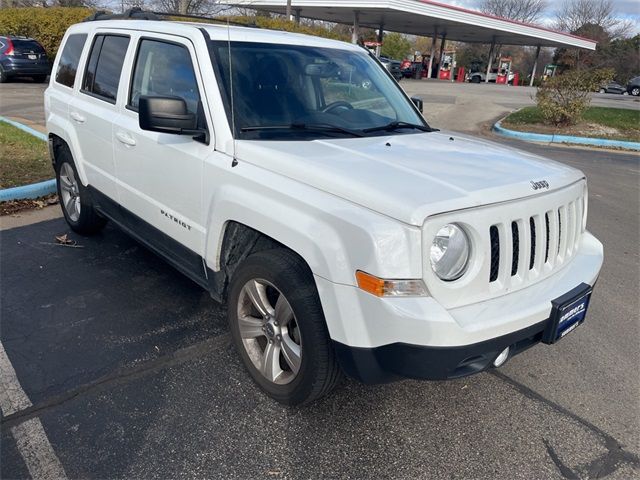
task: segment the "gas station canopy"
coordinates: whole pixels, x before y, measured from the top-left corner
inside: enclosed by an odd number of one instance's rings
[[[359,26],[414,35],[446,37],[447,40],[473,43],[550,47],[570,47],[595,50],[596,45],[595,41],[541,27],[505,19],[462,8],[425,0],[292,0],[292,11],[297,18],[301,17],[343,24],[355,24]],[[287,0],[226,0],[220,3],[275,13],[285,14]]]

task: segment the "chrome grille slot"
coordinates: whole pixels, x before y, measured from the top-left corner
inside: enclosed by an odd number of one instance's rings
[[[519,231],[517,222],[513,221],[511,223],[512,249],[511,275],[511,276],[515,276],[518,270],[519,254],[520,254],[519,243]]]
[[[490,227],[490,242],[491,246],[490,249],[491,253],[490,264],[490,282],[496,281],[498,277],[500,261],[500,244],[498,232],[498,229],[495,225]]]
[[[534,267],[536,256],[536,229],[534,217],[529,217],[530,239],[530,251],[529,270],[532,270]]]
[[[546,229],[545,242],[546,246],[545,255],[545,263],[548,262],[549,257],[550,241],[550,225],[549,214],[547,211],[545,214],[545,223]]]

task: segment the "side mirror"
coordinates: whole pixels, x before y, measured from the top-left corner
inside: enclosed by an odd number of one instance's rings
[[[423,101],[421,98],[415,97],[411,97],[411,100],[421,113],[423,113]]]
[[[195,114],[188,112],[185,100],[179,97],[141,96],[139,99],[139,125],[142,130],[154,131],[156,132],[181,135],[197,135],[204,132],[197,128],[197,118]]]

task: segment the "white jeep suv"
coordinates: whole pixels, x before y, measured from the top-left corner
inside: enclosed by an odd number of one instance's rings
[[[358,46],[315,37],[244,27],[135,19],[92,20],[70,27],[62,41],[45,98],[48,136],[64,217],[74,231],[90,235],[112,221],[228,306],[229,327],[242,360],[255,382],[280,403],[296,404],[311,401],[332,390],[344,372],[369,384],[403,378],[452,379],[502,365],[508,358],[539,342],[553,343],[582,323],[603,259],[602,244],[586,230],[587,187],[584,175],[576,169],[496,144],[430,128],[416,106],[372,55]]]

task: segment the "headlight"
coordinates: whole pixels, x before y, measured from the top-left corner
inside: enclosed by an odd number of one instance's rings
[[[465,271],[467,267],[470,255],[470,243],[467,235],[461,227],[455,224],[447,224],[440,229],[437,233],[430,248],[430,259],[431,267],[439,278],[445,281],[451,281],[460,278]]]

